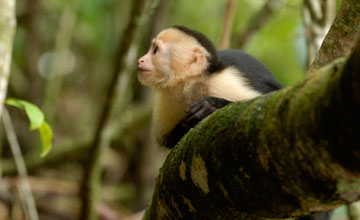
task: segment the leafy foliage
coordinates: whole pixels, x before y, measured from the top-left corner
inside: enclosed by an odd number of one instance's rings
[[[42,142],[42,148],[41,157],[43,157],[47,155],[50,151],[52,147],[53,134],[52,130],[50,126],[45,120],[45,118],[43,112],[35,105],[29,102],[23,100],[11,98],[9,98],[4,102],[7,104],[11,106],[17,107],[25,112],[30,122],[30,130],[39,130],[40,135]]]

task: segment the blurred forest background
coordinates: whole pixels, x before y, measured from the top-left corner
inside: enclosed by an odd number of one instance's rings
[[[134,5],[138,1],[126,0],[17,0],[16,5],[17,28],[14,42],[13,57],[7,97],[19,98],[37,104],[43,111],[54,132],[53,150],[44,158],[40,158],[41,142],[37,133],[28,131],[28,121],[22,112],[12,107],[8,107],[16,132],[29,175],[29,180],[36,203],[39,220],[78,219],[81,202],[79,194],[84,171],[91,168],[87,167],[88,151],[100,127],[102,127],[99,144],[103,150],[98,152],[100,155],[101,178],[100,203],[96,207],[101,219],[122,219],[145,208],[151,197],[155,178],[167,152],[156,145],[150,135],[152,92],[151,88],[145,88],[138,83],[136,72],[137,59],[147,51],[152,38],[163,28],[173,25],[183,25],[200,31],[207,35],[217,46],[220,42],[226,11],[227,0],[183,0],[179,1],[169,0],[154,1],[156,7],[149,8],[141,23],[133,41],[127,28]],[[292,85],[304,79],[307,66],[307,32],[302,18],[303,0],[238,0],[235,5],[234,18],[231,30],[231,47],[242,49],[256,57],[268,67],[284,85]],[[19,188],[17,171],[6,136],[2,127],[0,146],[0,219],[25,219],[22,204],[24,196]],[[101,125],[109,89],[114,71],[120,71],[119,79],[105,125]],[[271,10],[265,10],[263,20],[259,26],[250,31],[249,26],[269,4]],[[126,42],[132,43],[126,58],[118,55]],[[333,219],[346,219],[345,210],[333,215]],[[244,42],[240,43],[241,34],[245,31],[251,34]],[[124,65],[119,67],[120,59],[124,59]],[[342,3],[338,0],[337,7]]]

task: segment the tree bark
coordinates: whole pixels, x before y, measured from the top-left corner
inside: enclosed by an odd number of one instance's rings
[[[14,37],[16,27],[15,10],[15,0],[0,0],[0,115],[2,114],[2,110],[4,101],[6,97],[7,88],[10,72],[10,68],[12,52],[13,39]]]
[[[336,14],[336,0],[304,0],[302,12],[304,26],[305,30],[307,45],[307,58],[306,67],[308,68],[314,59],[318,52],[322,43],[328,32],[331,26]]]
[[[309,69],[309,72],[312,72],[336,59],[350,54],[360,36],[359,25],[360,27],[360,5],[358,0],[343,0],[342,6],[337,14],[333,23],[320,48],[319,52],[315,58]]]
[[[184,137],[170,153],[160,172],[153,198],[144,219],[274,219],[305,215],[313,212],[326,211],[346,203],[360,199],[360,151],[358,137],[360,133],[360,126],[357,121],[360,120],[360,43],[345,65],[343,59],[313,74],[300,84],[244,102],[231,104],[215,113],[201,122]]]

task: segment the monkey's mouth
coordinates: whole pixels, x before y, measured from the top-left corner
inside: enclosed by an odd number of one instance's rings
[[[150,70],[140,67],[138,67],[138,71],[141,72],[150,72]]]
[[[138,75],[137,73],[139,81],[144,85],[145,85],[149,84],[146,82],[150,80],[149,79],[151,76],[151,71],[147,69],[139,67],[138,68]]]

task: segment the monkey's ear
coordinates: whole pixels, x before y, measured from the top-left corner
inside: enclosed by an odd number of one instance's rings
[[[205,68],[206,64],[206,57],[204,52],[199,48],[194,48],[192,52],[192,59],[190,60],[189,71],[190,69],[189,74],[194,75],[201,74]]]

